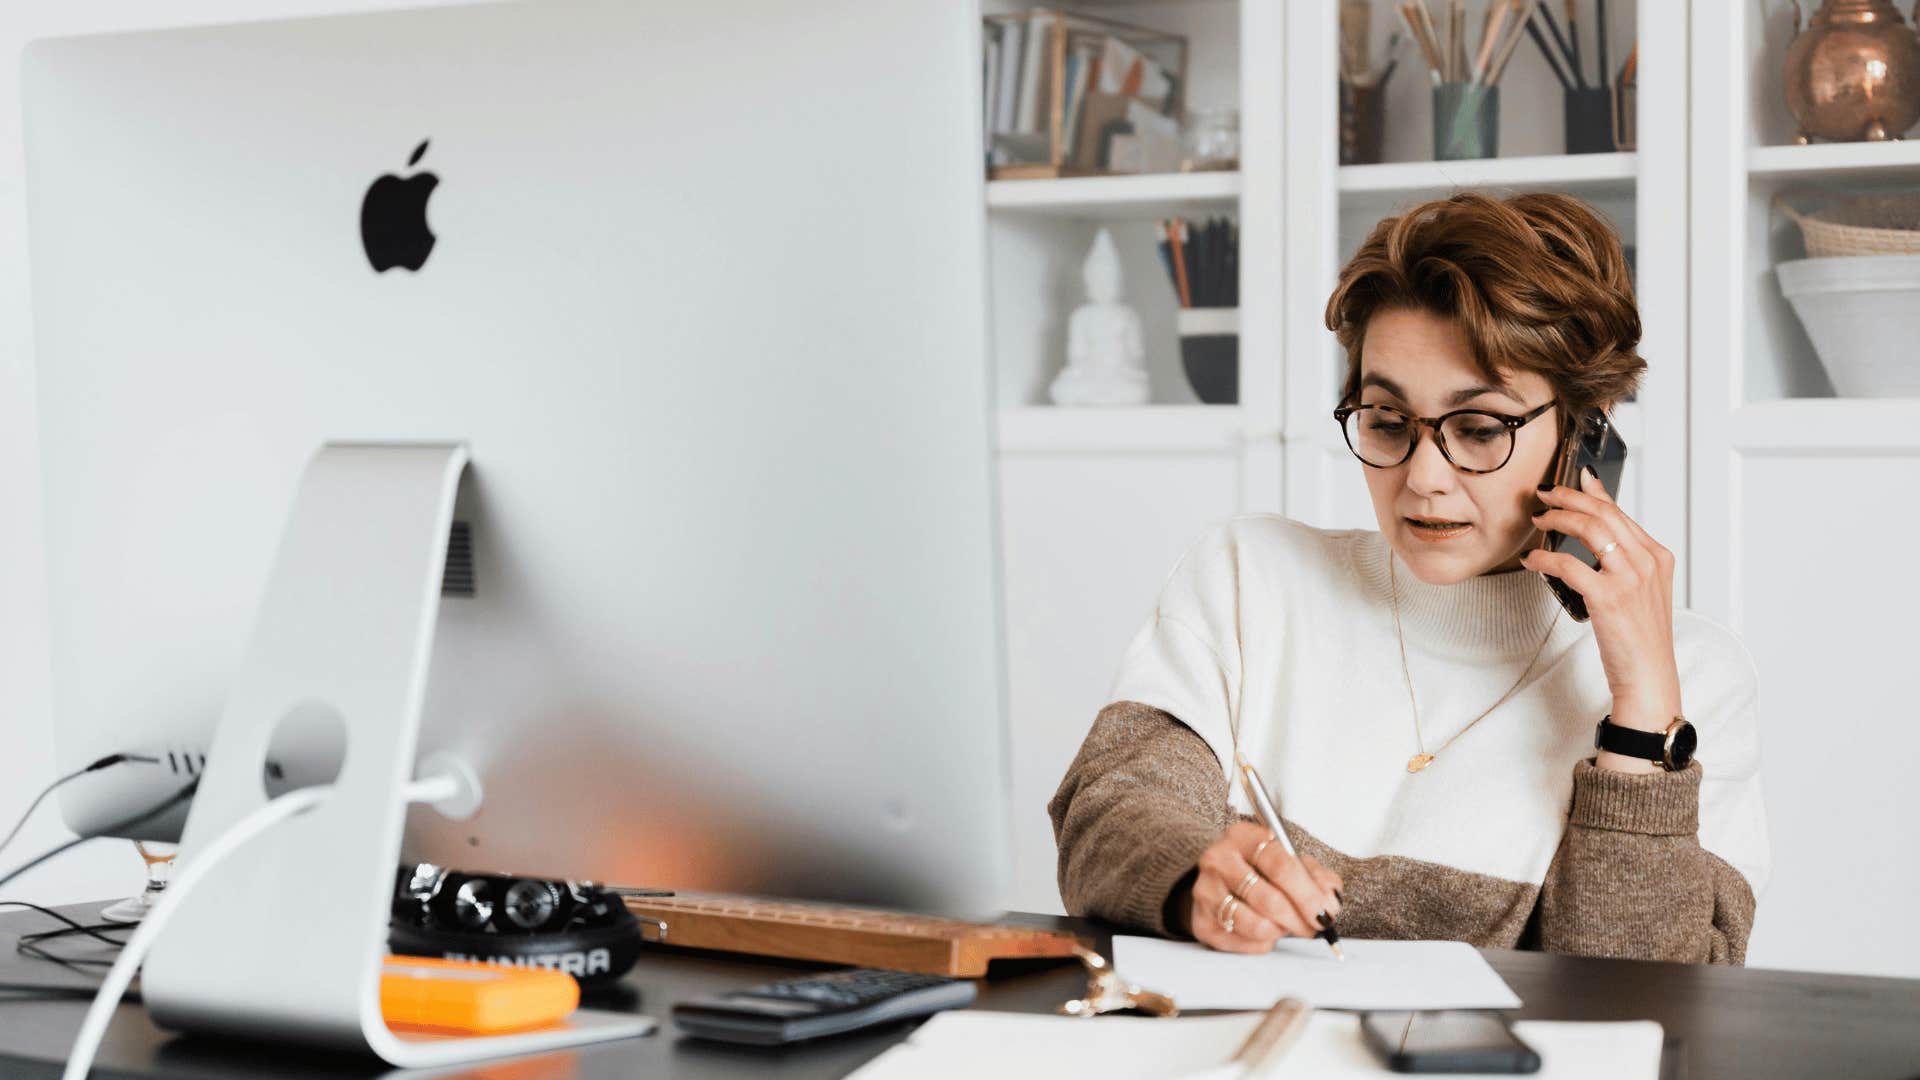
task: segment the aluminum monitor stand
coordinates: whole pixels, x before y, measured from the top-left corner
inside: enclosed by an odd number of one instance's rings
[[[327,445],[317,452],[303,475],[247,647],[214,738],[182,840],[183,863],[268,797],[262,782],[270,744],[283,759],[291,749],[303,771],[328,758],[341,761],[332,794],[313,810],[284,821],[216,865],[155,941],[141,977],[143,997],[156,1023],[180,1031],[292,1042],[375,1055],[400,1068],[440,1066],[644,1034],[655,1026],[647,1017],[580,1009],[562,1026],[525,1033],[482,1037],[411,1036],[390,1031],[381,1017],[379,980],[406,805],[403,788],[411,779],[456,493],[469,456],[464,444]]]

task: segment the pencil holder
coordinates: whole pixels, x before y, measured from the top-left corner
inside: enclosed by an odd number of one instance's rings
[[[1498,113],[1498,87],[1461,82],[1439,84],[1432,90],[1434,147],[1434,160],[1459,160],[1497,157]]]
[[[1339,132],[1339,163],[1343,165],[1379,163],[1383,158],[1384,108],[1385,95],[1379,83],[1357,83],[1342,79],[1339,84],[1340,125]]]
[[[1204,404],[1238,404],[1238,308],[1180,308],[1176,314],[1183,368],[1189,383]]]
[[[1615,150],[1613,97],[1611,89],[1606,87],[1588,87],[1564,92],[1565,153],[1570,154],[1601,153]]]

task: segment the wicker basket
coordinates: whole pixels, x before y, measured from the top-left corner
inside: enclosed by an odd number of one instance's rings
[[[1876,255],[1920,255],[1920,193],[1881,194],[1846,197],[1817,192],[1794,192],[1777,195],[1774,203],[1801,228],[1808,257],[1834,257]],[[1802,212],[1790,204],[1791,198],[1807,198],[1829,203],[1816,211]]]

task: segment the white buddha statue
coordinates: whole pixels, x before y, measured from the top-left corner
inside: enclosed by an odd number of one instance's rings
[[[1117,249],[1107,228],[1101,228],[1082,268],[1089,301],[1075,309],[1068,325],[1068,362],[1049,387],[1052,400],[1058,405],[1137,405],[1149,402],[1150,392],[1140,320],[1135,310],[1119,302],[1122,290],[1122,271]]]

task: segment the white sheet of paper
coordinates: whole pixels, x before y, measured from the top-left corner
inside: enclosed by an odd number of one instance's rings
[[[938,1014],[899,1044],[848,1077],[852,1080],[975,1080],[985,1077],[1097,1077],[1101,1080],[1162,1080],[1229,1061],[1261,1017],[1254,1013],[1169,1020],[1146,1017],[1075,1018],[1041,1014],[997,1013],[971,1009]]]
[[[1461,942],[1342,939],[1346,960],[1335,959],[1325,943],[1316,939],[1283,939],[1270,954],[1250,955],[1219,952],[1195,943],[1116,934],[1113,940],[1113,967],[1125,979],[1147,989],[1171,996],[1181,1009],[1265,1009],[1282,996],[1298,996],[1318,1008],[1379,1009],[1517,1008],[1521,1001],[1473,947]]]
[[[1109,1016],[1091,1019],[965,1010],[941,1013],[852,1076],[852,1080],[972,1080],[985,1076],[1096,1076],[1104,1080],[1156,1080],[1193,1075],[1226,1064],[1261,1018],[1261,1013],[1172,1019]],[[1663,1029],[1651,1021],[1600,1023],[1521,1021],[1513,1025],[1518,1036],[1540,1053],[1544,1063],[1535,1080],[1658,1080]],[[1316,1012],[1303,1036],[1265,1076],[1335,1079],[1394,1076],[1363,1042],[1354,1014]]]

